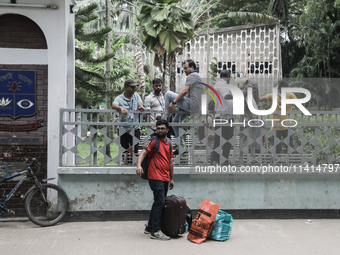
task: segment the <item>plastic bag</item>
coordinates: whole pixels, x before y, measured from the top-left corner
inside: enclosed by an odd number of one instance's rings
[[[208,235],[208,239],[211,239],[219,241],[224,241],[228,240],[231,234],[232,227],[233,223],[233,216],[221,210],[218,210],[218,213],[215,219],[215,223],[211,232],[209,236]]]
[[[189,231],[187,238],[191,241],[196,243],[199,244],[203,243],[212,230],[215,220],[217,214],[220,207],[220,205],[213,203],[206,199],[205,199],[201,205],[201,206],[196,216],[193,221]]]

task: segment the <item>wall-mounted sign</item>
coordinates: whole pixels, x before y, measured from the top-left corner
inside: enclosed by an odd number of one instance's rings
[[[0,145],[43,145],[43,137],[0,137]]]
[[[4,70],[0,70],[0,116],[10,116],[13,118],[17,118],[21,116],[33,116],[36,112],[36,75],[35,71],[24,71]]]
[[[44,126],[40,123],[43,122],[43,119],[38,119],[40,120],[36,120],[36,122],[29,123],[25,124],[0,124],[0,131],[13,131],[11,132],[20,131],[25,131],[34,130],[38,128]]]

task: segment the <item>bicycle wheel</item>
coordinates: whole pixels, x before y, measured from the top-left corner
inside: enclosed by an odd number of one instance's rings
[[[32,190],[27,196],[25,200],[25,210],[28,217],[32,222],[42,227],[54,225],[62,220],[66,213],[68,209],[68,199],[66,194],[63,189],[56,185],[52,184],[42,184],[42,192],[38,187]],[[48,203],[44,202],[43,196],[45,197],[47,202]]]

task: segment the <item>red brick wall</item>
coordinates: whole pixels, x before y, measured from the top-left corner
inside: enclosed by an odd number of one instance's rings
[[[22,162],[27,158],[36,158],[41,162],[42,166],[39,176],[45,178],[47,171],[47,117],[48,79],[47,65],[8,65],[1,63],[0,57],[0,70],[29,70],[36,71],[36,100],[37,111],[36,115],[29,117],[21,117],[14,119],[8,116],[4,117],[0,115],[0,124],[22,124],[33,123],[39,119],[43,119],[43,127],[30,131],[20,132],[0,131],[0,137],[10,137],[14,136],[21,137],[43,137],[43,145],[22,145],[12,146],[0,144],[0,164],[15,162]],[[0,48],[15,48],[38,49],[47,49],[46,40],[40,28],[31,20],[22,16],[9,14],[0,16]],[[25,193],[32,183],[27,182],[18,190],[17,195],[12,198],[8,204],[8,208],[14,210],[17,216],[24,215],[24,204],[19,195]],[[0,188],[1,196],[4,190],[7,195],[17,182],[1,183]],[[0,198],[1,202],[4,198]]]
[[[10,14],[0,15],[0,48],[16,48],[39,49],[47,49],[47,45],[46,40],[42,31],[39,26],[29,18],[19,15]]]

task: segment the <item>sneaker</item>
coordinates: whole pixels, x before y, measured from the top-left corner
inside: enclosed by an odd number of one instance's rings
[[[163,234],[161,230],[158,231],[154,233],[150,233],[150,238],[154,239],[163,240],[170,240],[170,237],[166,236],[164,233]]]
[[[151,234],[151,229],[147,226],[146,225],[144,232],[144,234]]]

